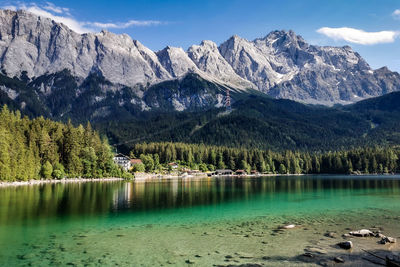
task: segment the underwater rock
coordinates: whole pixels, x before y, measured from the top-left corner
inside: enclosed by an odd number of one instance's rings
[[[335,238],[337,237],[337,234],[334,232],[327,232],[325,235],[326,237]]]
[[[334,258],[334,261],[337,263],[344,263],[345,261],[342,257],[338,256]]]
[[[288,224],[290,225],[285,225],[280,228],[282,229],[292,229],[296,227],[296,225],[294,224]]]
[[[313,247],[309,248],[307,248],[306,251],[308,252],[322,254],[327,254],[327,251],[321,248]]]
[[[31,259],[35,257],[35,254],[31,253],[26,253],[28,254],[18,255],[17,258],[21,260],[26,260]]]
[[[313,254],[309,252],[304,252],[306,253],[302,254],[302,256],[310,258],[313,258],[315,256]]]
[[[392,237],[384,236],[380,241],[381,244],[394,243],[396,243],[396,239]]]
[[[362,230],[354,231],[349,232],[350,235],[360,237],[374,236],[374,233],[371,231],[367,229],[360,229]]]
[[[350,241],[345,241],[337,243],[338,246],[343,249],[351,249],[353,247],[353,243]]]
[[[383,238],[386,236],[381,233],[380,232],[376,232],[375,235],[375,237],[379,238]]]

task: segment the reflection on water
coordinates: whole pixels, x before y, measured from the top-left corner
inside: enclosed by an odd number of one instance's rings
[[[300,202],[315,199],[351,197],[362,195],[375,195],[400,198],[400,177],[394,176],[349,177],[331,176],[322,177],[314,176],[293,176],[291,177],[235,178],[173,179],[169,180],[134,182],[105,182],[70,184],[50,184],[34,186],[7,187],[0,189],[0,225],[15,224],[25,224],[33,220],[45,220],[56,217],[61,218],[72,216],[92,216],[100,214],[157,212],[157,210],[171,210],[183,208],[219,205],[242,202],[261,202],[265,205],[275,205],[279,202]]]

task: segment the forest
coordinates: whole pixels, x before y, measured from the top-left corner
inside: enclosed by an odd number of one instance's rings
[[[19,111],[11,111],[4,105],[0,113],[0,180],[12,181],[21,180],[39,179],[43,178],[47,179],[76,178],[80,177],[87,178],[114,177],[131,177],[128,173],[123,172],[123,170],[113,162],[113,153],[106,139],[102,139],[96,131],[94,131],[89,123],[84,127],[80,125],[76,127],[70,122],[65,124],[40,117],[33,119],[26,117],[22,117]]]
[[[276,152],[269,150],[237,148],[218,146],[210,146],[199,144],[171,143],[170,142],[160,142],[156,143],[143,143],[134,145],[130,155],[132,157],[141,157],[146,171],[155,171],[163,165],[171,162],[175,162],[183,166],[204,171],[212,171],[216,169],[223,169],[227,168],[233,170],[242,169],[248,172],[255,170],[262,173],[297,174],[370,174],[395,173],[399,171],[400,165],[400,149],[397,147],[365,147],[342,151],[318,152],[310,152],[290,151]]]

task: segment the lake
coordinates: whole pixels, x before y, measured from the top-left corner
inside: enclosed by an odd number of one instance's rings
[[[363,247],[378,250],[389,250],[396,253],[400,250],[397,243],[389,246],[377,244],[375,239],[354,239],[355,247],[351,252],[344,252],[333,246],[342,239],[341,234],[362,228],[377,229],[393,237],[400,237],[400,176],[281,176],[277,177],[238,178],[190,178],[129,182],[125,181],[52,184],[0,188],[0,266],[161,266],[186,266],[190,264],[197,266],[222,266],[252,263],[268,266],[310,266],[316,264],[328,263],[334,255],[341,255],[350,259],[360,253]],[[315,247],[321,250],[317,257],[310,260],[300,256],[307,250],[315,251]],[[279,230],[280,225],[295,224],[295,229]],[[325,237],[326,232],[335,232],[335,237]]]

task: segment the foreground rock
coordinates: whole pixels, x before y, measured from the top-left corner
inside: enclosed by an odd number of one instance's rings
[[[291,229],[296,228],[296,225],[294,224],[288,224],[290,225],[285,225],[280,227],[280,229]]]
[[[327,254],[327,251],[322,248],[314,247],[310,247],[312,248],[308,248],[307,247],[306,252],[310,253],[323,254]]]
[[[375,236],[375,234],[371,231],[367,229],[360,229],[362,230],[354,231],[349,232],[350,235],[358,237],[362,237]]]
[[[390,237],[384,236],[380,241],[381,244],[394,243],[396,243],[396,239],[392,237]]]
[[[340,263],[344,263],[345,261],[343,258],[338,256],[339,257],[335,257],[334,260],[335,262]]]
[[[326,237],[335,238],[337,237],[337,234],[334,232],[327,232],[325,235]]]
[[[338,245],[338,246],[343,249],[348,249],[346,250],[353,248],[353,243],[350,241],[344,241],[336,244]]]

